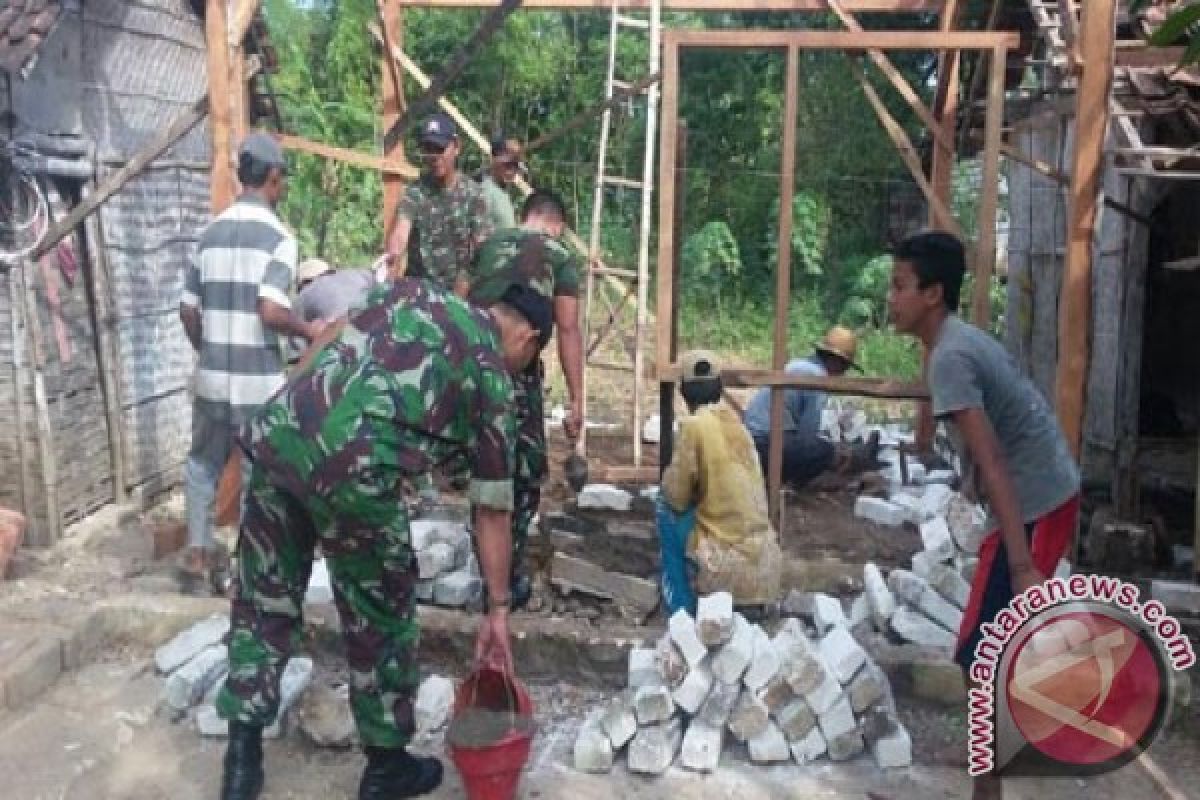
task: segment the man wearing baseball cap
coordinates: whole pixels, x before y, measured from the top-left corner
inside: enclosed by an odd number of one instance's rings
[[[495,231],[510,229],[517,227],[514,207],[509,192],[517,177],[525,168],[521,160],[522,148],[518,140],[499,135],[491,140],[491,161],[489,170],[479,180],[487,204],[489,222]]]
[[[837,445],[821,435],[821,417],[827,400],[824,392],[806,389],[789,389],[784,392],[783,443],[783,481],[795,487],[803,486],[820,474],[832,469],[847,473],[865,470],[873,465],[878,448],[878,435],[859,446]],[[788,374],[812,377],[841,376],[851,368],[859,369],[854,360],[858,348],[854,332],[844,326],[834,326],[828,330],[823,339],[815,345],[813,354],[805,358],[790,360],[784,368]],[[755,394],[745,412],[743,421],[753,437],[765,473],[768,461],[770,422],[771,390],[764,387]]]
[[[657,513],[662,565],[662,590],[668,615],[682,608],[695,614],[697,594],[730,591],[737,606],[759,606],[774,603],[779,590],[783,559],[776,535],[769,522],[766,492],[755,447],[737,413],[723,400],[718,357],[704,350],[686,352],[681,358],[680,392],[690,412],[683,420],[670,464],[662,475]]]
[[[436,113],[423,120],[418,130],[418,143],[423,169],[419,180],[408,187],[398,206],[394,228],[387,244],[387,251],[395,264],[406,257],[407,264],[397,273],[428,280],[443,288],[454,290],[464,296],[468,285],[467,271],[477,251],[493,230],[488,218],[487,204],[480,185],[462,176],[456,167],[460,146],[456,123],[445,113]]]

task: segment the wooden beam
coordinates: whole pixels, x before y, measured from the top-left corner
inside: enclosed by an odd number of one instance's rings
[[[1081,456],[1086,385],[1090,352],[1092,247],[1097,216],[1097,196],[1100,191],[1104,143],[1108,122],[1110,93],[1113,69],[1116,0],[1089,0],[1084,7],[1079,40],[1082,59],[1082,72],[1077,87],[1072,180],[1069,195],[1067,246],[1059,311],[1058,366],[1056,377],[1057,412],[1068,443],[1077,460]]]
[[[773,0],[768,5],[759,0],[662,0],[661,7],[663,11],[700,11],[723,12],[745,11],[790,13],[795,12],[823,12],[829,10],[824,0]],[[922,12],[937,12],[947,0],[845,0],[844,7],[855,12],[903,13]],[[609,12],[612,7],[611,0],[528,0],[523,4],[526,9],[560,10],[595,10]],[[403,5],[412,8],[487,8],[496,6],[499,0],[406,0]],[[651,6],[650,0],[622,0],[621,11],[648,11]]]
[[[402,77],[397,70],[395,53],[402,52],[401,47],[404,29],[402,22],[401,0],[378,0],[381,23],[377,36],[384,46],[381,69],[382,93],[382,126],[384,130],[390,129],[399,121],[405,105]],[[396,211],[405,188],[405,177],[394,173],[384,173],[383,178],[383,195],[382,218],[383,243],[389,240],[395,223]],[[389,147],[384,147],[384,159],[395,162],[407,162],[402,140],[398,140]]]
[[[676,333],[673,324],[677,294],[675,268],[678,232],[671,224],[660,224],[658,246],[656,316],[656,369],[660,381],[674,379],[665,372],[674,360],[671,355],[671,342]],[[664,35],[662,64],[663,78],[660,106],[662,131],[676,130],[679,125],[678,105],[679,99],[679,46],[672,37]],[[659,149],[659,220],[672,220],[676,218],[674,182],[678,154],[676,137],[660,136]]]
[[[480,52],[487,42],[503,24],[507,17],[521,5],[522,0],[503,0],[492,9],[473,33],[450,58],[439,74],[434,77],[425,92],[402,111],[397,119],[384,135],[385,150],[390,150],[401,138],[408,120],[412,117],[422,115],[432,103],[442,96],[448,87],[462,72],[473,57]]]
[[[934,51],[947,50],[991,50],[998,46],[1014,50],[1021,42],[1017,32],[985,31],[867,31],[862,33],[822,30],[724,30],[668,29],[663,32],[664,43],[670,38],[682,47],[744,49],[782,49],[792,46],[802,49],[863,50],[875,48],[883,50],[893,49]]]
[[[205,117],[208,111],[208,96],[198,100],[153,141],[131,159],[125,166],[109,175],[87,198],[72,209],[70,213],[55,223],[42,238],[38,246],[31,254],[31,258],[36,259],[57,245],[61,239],[72,232],[86,217],[192,129]]]
[[[209,106],[211,113],[211,137],[212,157],[210,177],[210,206],[214,215],[224,210],[233,202],[237,190],[233,165],[232,117],[230,99],[230,56],[228,42],[229,33],[226,1],[222,0],[206,0],[205,20]]]
[[[244,40],[259,10],[262,0],[238,0],[236,8],[229,22],[229,41],[231,46],[239,46]]]
[[[959,87],[962,53],[957,50],[946,50],[939,53],[938,80],[935,96],[933,112],[943,136],[951,143],[949,149],[937,148],[932,152],[931,181],[934,193],[948,206],[951,202],[953,175],[956,159],[956,134],[959,99]],[[945,32],[957,29],[961,8],[957,0],[948,0],[939,18],[939,30]],[[929,212],[929,224],[936,224],[936,213],[931,205]]]
[[[46,356],[41,334],[41,325],[38,313],[34,280],[36,259],[22,259],[17,262],[15,271],[20,271],[24,290],[24,313],[33,355],[33,380],[36,438],[38,443],[47,525],[43,539],[30,543],[45,546],[52,545],[61,538],[62,527],[61,510],[58,494],[58,462],[53,432],[49,416],[48,399],[45,386]]]
[[[782,157],[779,210],[772,364],[775,370],[783,370],[788,358],[788,342],[787,338],[791,285],[791,253],[798,103],[799,67],[799,49],[791,45],[787,51],[784,104],[782,126]],[[769,439],[768,444],[768,491],[769,513],[777,529],[782,525],[780,501],[780,490],[782,485],[784,392],[776,388],[771,394]]]
[[[927,128],[934,139],[936,148],[945,151],[952,152],[954,147],[953,137],[947,135],[931,111],[905,78],[880,48],[869,48],[867,55],[893,86]],[[830,7],[848,30],[860,34],[866,31],[853,15],[846,11],[840,0],[828,0]]]
[[[954,217],[947,204],[934,190],[924,173],[920,157],[906,132],[890,113],[865,74],[857,63],[851,60],[850,65],[858,80],[869,102],[918,186],[924,194],[936,220],[936,225],[952,233],[965,243],[967,238],[961,226]]]
[[[974,289],[971,310],[971,322],[985,330],[990,330],[991,297],[990,292],[996,259],[996,230],[999,184],[999,159],[1005,103],[1006,50],[997,48],[991,53],[986,111],[982,182],[977,227],[978,234]]]
[[[382,157],[354,150],[312,141],[295,135],[279,133],[273,133],[274,138],[286,149],[307,153],[342,162],[351,165],[375,170],[388,175],[394,175],[410,181],[418,176],[417,168],[406,162],[390,161]]]
[[[930,397],[924,384],[889,378],[855,378],[840,376],[819,377],[791,374],[780,369],[772,370],[746,369],[726,369],[721,372],[722,383],[729,388],[780,387],[811,390],[834,394],[890,399],[925,400]],[[668,371],[678,374],[677,366]]]
[[[585,124],[604,111],[615,107],[629,97],[645,90],[660,80],[661,72],[644,78],[629,86],[614,87],[612,99],[603,100],[580,112],[558,128],[538,137],[527,144],[524,151],[526,155],[549,144]]]

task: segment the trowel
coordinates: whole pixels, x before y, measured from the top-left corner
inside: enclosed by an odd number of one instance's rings
[[[588,463],[582,452],[582,442],[576,438],[572,443],[572,451],[566,460],[564,466],[564,473],[567,483],[575,494],[579,493],[588,482]]]

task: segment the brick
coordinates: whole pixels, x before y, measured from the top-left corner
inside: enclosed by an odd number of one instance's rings
[[[717,592],[698,599],[695,625],[698,638],[709,649],[717,648],[729,642],[734,632],[734,615],[732,594],[726,592]]]
[[[929,554],[938,561],[945,562],[951,561],[956,553],[956,547],[944,518],[940,516],[936,516],[922,523],[919,529],[924,549]]]
[[[963,612],[948,602],[936,591],[932,587],[928,587],[921,595],[917,604],[917,609],[927,617],[953,633],[957,634],[962,622]]]
[[[671,616],[668,622],[668,630],[671,640],[683,656],[689,666],[696,666],[702,662],[708,652],[706,648],[698,637],[693,618],[686,610],[680,609]]]
[[[562,552],[556,552],[550,566],[551,582],[561,589],[580,592],[605,599],[615,600],[637,611],[649,614],[656,608],[659,602],[658,586],[655,582],[634,576],[608,571],[590,562],[570,556]]]
[[[711,691],[698,712],[698,718],[712,726],[722,727],[727,723],[741,692],[741,686],[737,684],[726,684],[719,681],[714,681]]]
[[[730,731],[739,741],[746,741],[762,732],[769,720],[769,713],[765,705],[752,693],[748,691],[743,691],[734,707],[727,724]]]
[[[453,569],[456,556],[454,547],[444,542],[436,541],[424,550],[417,550],[416,555],[418,570],[418,579],[423,580],[431,580],[443,573]]]
[[[941,626],[931,621],[919,612],[906,609],[899,609],[892,617],[889,624],[892,630],[905,641],[923,646],[947,649],[952,649],[956,642],[956,636]]]
[[[747,688],[756,691],[764,686],[779,672],[781,664],[778,652],[769,636],[761,628],[754,626],[754,648],[751,662],[742,679]]]
[[[763,764],[781,762],[790,760],[791,753],[787,739],[776,725],[769,721],[762,732],[746,740],[750,757],[753,762]]]
[[[573,763],[576,770],[591,773],[608,773],[612,769],[614,762],[613,746],[596,717],[592,717],[582,726],[573,746]]]
[[[670,690],[662,686],[655,687],[643,686],[635,691],[633,702],[635,716],[639,725],[646,725],[666,721],[674,714],[675,706]]]
[[[157,649],[155,655],[155,664],[159,673],[164,674],[170,673],[187,663],[199,653],[207,648],[220,642],[229,630],[230,624],[228,616],[218,614],[201,621],[176,635],[166,644]]]
[[[739,681],[749,665],[754,653],[755,643],[754,627],[740,615],[735,615],[734,632],[730,639],[712,658],[712,672],[720,681],[727,683],[735,683]]]
[[[185,711],[200,701],[208,690],[228,668],[227,648],[223,645],[212,645],[199,653],[189,662],[176,670],[167,678],[164,691],[167,704],[176,711]]]
[[[679,687],[690,669],[688,663],[668,633],[662,637],[655,648],[656,663],[658,672],[661,678],[657,683],[673,688]],[[639,688],[631,683],[629,688]],[[697,664],[704,662],[702,658]],[[650,683],[646,685],[654,685]]]
[[[912,744],[910,736],[904,727],[898,725],[895,730],[886,736],[875,741],[872,745],[872,753],[879,767],[883,769],[902,768],[912,766]]]
[[[661,774],[669,768],[678,753],[683,738],[682,721],[676,717],[665,722],[640,728],[629,746],[627,761],[628,769],[632,772],[648,774]]]
[[[817,714],[817,721],[827,741],[831,741],[835,738],[856,729],[856,722],[853,711],[848,700],[842,695],[828,709]]]
[[[883,631],[887,629],[889,620],[896,609],[895,599],[883,578],[882,574],[877,566],[872,563],[868,563],[864,566],[863,577],[865,592],[873,621],[877,629]]]
[[[452,681],[440,675],[431,675],[422,682],[417,691],[413,710],[415,722],[418,731],[428,732],[440,729],[448,720],[454,702],[455,688]]]
[[[683,738],[679,760],[682,767],[690,770],[702,772],[713,772],[718,767],[724,738],[724,725],[712,725],[699,719],[692,722]]]
[[[793,758],[798,764],[803,765],[810,763],[826,753],[827,746],[819,727],[814,726],[807,736],[801,740],[791,743],[791,750]]]
[[[796,698],[777,712],[775,716],[780,729],[788,741],[793,742],[804,739],[817,723],[816,715],[802,698]]]
[[[672,698],[677,706],[690,714],[695,714],[707,698],[712,688],[714,680],[712,671],[703,664],[691,670],[681,685],[672,692]]]
[[[817,593],[814,597],[814,608],[813,619],[818,635],[823,635],[831,629],[837,626],[848,626],[848,621],[840,602],[827,594]]]
[[[831,761],[838,762],[850,760],[864,751],[866,745],[860,732],[856,730],[851,730],[833,739],[827,739],[827,750]]]
[[[479,599],[482,595],[482,580],[465,568],[441,574],[434,581],[434,602],[438,605],[450,607],[462,607]]]
[[[637,722],[632,703],[632,696],[628,693],[623,693],[611,700],[603,712],[599,721],[613,748],[619,750],[637,733]]]
[[[904,509],[884,499],[867,496],[861,496],[856,500],[854,511],[856,517],[867,520],[886,527],[897,527],[903,524],[906,518]]]
[[[1200,614],[1200,586],[1181,582],[1154,580],[1151,585],[1151,594],[1152,598],[1161,602],[1166,607],[1168,611],[1173,613],[1184,612],[1191,614]]]
[[[657,648],[632,647],[629,652],[627,682],[627,686],[634,689],[644,686],[662,685],[664,682],[662,674],[659,669],[659,653]]]
[[[595,509],[619,511],[629,511],[632,504],[632,495],[628,492],[610,484],[589,484],[584,487],[577,496],[577,506],[581,509]]]
[[[934,590],[942,597],[960,610],[966,607],[970,593],[970,586],[954,567],[939,563],[933,570],[931,574],[927,579]]]
[[[837,679],[843,685],[849,683],[853,676],[866,661],[866,654],[846,628],[841,626],[833,628],[820,642],[818,651]]]
[[[846,690],[848,699],[854,712],[860,714],[868,708],[890,696],[890,690],[885,673],[873,662],[868,660],[853,678]]]

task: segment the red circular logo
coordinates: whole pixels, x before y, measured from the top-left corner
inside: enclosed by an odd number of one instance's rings
[[[1138,632],[1120,620],[1100,613],[1081,611],[1064,614],[1038,625],[1019,647],[1010,663],[1004,684],[1012,719],[1027,742],[1047,757],[1066,765],[1096,766],[1141,752],[1161,720],[1160,706],[1167,691],[1159,660]]]

